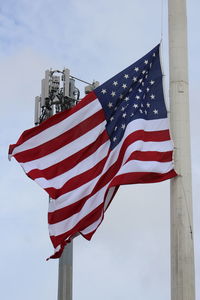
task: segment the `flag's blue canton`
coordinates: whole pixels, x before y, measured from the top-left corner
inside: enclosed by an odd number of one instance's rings
[[[167,118],[167,113],[163,95],[162,76],[159,54],[159,45],[142,58],[94,90],[104,110],[107,122],[106,128],[111,142],[111,150],[119,143],[123,136],[127,126],[133,119],[144,119],[149,120],[163,118]]]

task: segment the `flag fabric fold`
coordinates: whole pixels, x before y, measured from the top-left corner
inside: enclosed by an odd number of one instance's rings
[[[123,184],[146,183],[159,182],[177,176],[173,164],[173,146],[170,136],[166,107],[164,101],[160,61],[159,44],[146,55],[130,66],[104,83],[86,96],[72,109],[56,114],[38,126],[25,131],[15,145],[10,145],[9,156],[14,157],[20,164],[27,175],[41,186],[50,196],[48,216],[49,232],[55,251],[51,258],[56,258],[61,255],[65,245],[79,234],[90,240],[96,230],[103,220],[104,213],[116,193],[119,186]]]

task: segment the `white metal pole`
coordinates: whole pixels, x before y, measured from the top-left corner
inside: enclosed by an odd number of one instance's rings
[[[187,41],[187,28],[186,5],[186,0],[168,0],[169,30],[169,51],[170,73],[170,119],[172,135],[174,141],[175,151],[175,167],[179,176],[171,180],[171,300],[195,300],[195,286],[194,263],[193,235],[192,210],[191,164],[190,157],[190,135],[189,112],[188,74]]]
[[[72,242],[66,245],[60,258],[59,259],[58,280],[58,300],[72,300],[73,280],[73,241],[70,241]],[[74,85],[72,88],[70,85],[70,70],[68,69],[64,69],[64,89],[63,91],[64,97],[68,97],[72,96],[73,99]]]
[[[58,284],[58,300],[72,300],[73,279],[73,243],[71,240],[71,243],[67,244],[64,249],[62,255],[59,260],[59,265]]]

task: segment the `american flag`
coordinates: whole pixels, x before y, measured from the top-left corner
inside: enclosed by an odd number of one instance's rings
[[[159,182],[176,176],[173,165],[172,155],[173,147],[170,137],[166,108],[164,100],[162,82],[163,78],[160,63],[159,44],[153,50],[133,64],[107,81],[85,97],[73,108],[53,116],[38,126],[30,129],[23,133],[16,144],[10,145],[9,154],[19,162],[27,175],[40,185],[50,196],[48,216],[49,230],[51,240],[56,252],[50,257],[55,258],[60,256],[66,244],[79,234],[90,240],[96,230],[102,221],[106,210],[120,185],[125,184]]]

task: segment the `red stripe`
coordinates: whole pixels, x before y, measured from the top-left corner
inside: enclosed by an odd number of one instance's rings
[[[70,156],[58,163],[52,166],[42,170],[38,169],[31,170],[31,171],[27,173],[28,176],[34,180],[34,179],[42,177],[46,179],[52,179],[52,178],[60,175],[66,172],[75,166],[80,162],[85,159],[91,155],[102,145],[109,139],[107,132],[108,131],[103,131],[101,135],[97,138],[97,140],[87,146],[74,154]]]
[[[87,201],[89,199],[94,195],[111,180],[110,179],[109,177],[107,182],[106,180],[102,185],[97,184],[91,192],[91,193],[87,195],[81,199],[72,204],[57,210],[53,212],[49,212],[48,215],[48,220],[49,224],[53,224],[64,220],[77,213],[80,212],[84,205]]]
[[[121,166],[122,161],[126,150],[129,145],[139,140],[146,141],[163,141],[169,138],[169,131],[165,130],[156,132],[146,132],[142,130],[134,132],[127,137],[122,145],[117,163],[113,166],[104,174],[102,176],[99,180],[100,185],[102,188],[105,184],[104,183],[104,177],[107,178],[112,179],[118,171]],[[58,189],[54,188],[46,188],[47,193],[54,199],[55,199],[64,194],[77,188],[93,179],[99,175],[102,171],[108,157],[109,157],[109,153],[105,158],[100,161],[97,165],[90,169],[72,178],[65,183],[62,187]],[[106,180],[106,183],[110,182]],[[103,183],[101,184],[102,180]]]
[[[79,212],[80,212],[84,205],[87,201],[90,197],[91,199],[91,194],[88,195],[76,202],[63,208],[59,209],[54,212],[49,212],[48,215],[48,223],[50,224],[54,224],[62,221],[66,219]]]
[[[121,165],[123,158],[123,153],[120,152],[119,157],[115,163],[104,173],[101,176],[93,189],[90,194],[86,195],[85,197],[74,203],[70,205],[63,208],[59,209],[54,212],[49,213],[49,223],[51,224],[56,223],[62,221],[67,218],[76,213],[80,212],[86,201],[94,195],[109,182],[110,182],[119,169]],[[79,179],[78,179],[73,182],[77,184],[79,183]],[[91,177],[91,180],[95,178],[96,177]],[[68,214],[68,207],[70,212]],[[48,189],[45,190],[49,193]],[[90,175],[92,176],[92,171]],[[127,144],[126,149],[128,146]],[[126,150],[125,148],[124,151]],[[83,178],[84,180],[84,175]],[[53,198],[51,195],[50,196]]]
[[[103,110],[100,110],[91,116],[74,127],[66,131],[62,134],[55,138],[34,148],[27,150],[21,152],[14,155],[15,159],[19,162],[23,163],[44,157],[45,156],[52,153],[77,139],[81,136],[85,134],[92,129],[97,126],[105,120],[105,116]]]
[[[101,203],[100,208],[98,207],[89,214],[84,219],[84,224],[80,221],[78,227],[79,225],[79,229],[78,229],[80,234],[88,240],[92,240],[91,239],[93,235],[101,224],[104,218],[104,205],[103,208]],[[61,239],[63,237],[63,239],[61,243],[60,241],[61,248],[60,250],[53,254],[50,258],[59,258],[62,254],[63,251],[66,244],[70,242],[73,238],[77,236],[78,234],[76,231],[76,230],[72,230],[75,231],[71,236],[67,235],[69,236],[62,237],[66,234],[60,235]],[[100,219],[101,215],[103,215],[102,216],[101,220],[97,226],[93,231],[86,234],[84,234],[80,231],[82,231],[95,222]],[[116,193],[118,189],[118,187],[116,187],[114,192],[109,202],[109,203],[110,204]],[[105,193],[104,201],[105,201],[106,195],[108,193]],[[53,237],[51,238],[55,239],[55,237]],[[100,217],[99,215],[100,212]],[[80,227],[82,226],[83,228]],[[107,207],[108,208],[109,205]],[[89,219],[88,217],[89,215]]]
[[[59,222],[63,220],[80,211],[84,205],[86,201],[96,193],[102,188],[110,181],[111,181],[120,168],[123,160],[124,154],[129,145],[133,143],[134,139],[134,134],[127,137],[122,146],[120,151],[119,156],[115,163],[103,174],[90,194],[84,197],[73,204],[57,210],[54,212],[49,213],[49,223],[51,224]],[[170,151],[162,153],[163,152],[158,152],[154,151],[148,152],[135,151],[129,156],[128,160],[134,159],[146,161],[155,161],[166,162],[171,161],[172,156],[172,152]],[[77,176],[74,184],[80,183],[78,176]],[[90,174],[91,180],[95,178],[92,174],[93,174],[93,169]],[[148,137],[152,140],[152,138],[148,133]],[[134,179],[133,177],[132,183],[134,183]]]
[[[81,232],[80,232],[82,236],[86,238],[87,240],[91,240],[92,237],[96,231],[103,221],[104,217],[104,215],[105,207],[103,210],[103,215],[101,220],[97,227],[92,231],[86,234],[84,234]],[[116,187],[114,192],[112,196],[109,201],[107,206],[106,209],[107,211],[107,209],[112,201],[112,200],[117,192],[119,187]],[[107,189],[104,197],[104,201],[105,203],[106,196],[109,190],[110,189]],[[83,228],[82,230],[84,230]]]
[[[56,236],[50,236],[52,242],[55,248],[59,245],[61,245],[61,250],[54,254],[51,258],[55,258],[60,257],[64,248],[64,246],[67,242],[67,240],[73,238],[73,235],[78,234],[76,233],[82,231],[86,228],[92,224],[100,218],[103,212],[103,204],[105,203],[103,203],[100,205],[94,210],[82,219],[80,221],[77,225],[70,230],[60,235]],[[177,176],[176,172],[173,170],[165,174],[149,173],[129,173],[122,175],[117,176],[116,179],[116,183],[115,185],[113,181],[111,186],[118,186],[122,184],[127,184],[132,183],[133,178],[134,176],[134,182],[137,181],[137,183],[153,183],[158,182],[175,177],[176,176]],[[103,216],[102,219],[100,223],[95,230],[87,234],[82,234],[86,239],[90,240],[97,229],[103,220]],[[146,178],[145,181],[141,178]]]
[[[98,188],[96,187],[94,191],[88,195],[76,202],[63,208],[59,209],[53,212],[49,212],[48,215],[48,223],[50,224],[54,224],[62,221],[72,216],[72,215],[77,213],[80,212],[84,205],[87,201],[89,199],[97,192],[98,192]],[[113,198],[117,191],[117,187],[115,191],[113,194],[112,198]],[[108,193],[105,193],[105,199],[107,194]]]
[[[49,212],[48,215],[48,223],[50,224],[54,224],[62,221],[79,212],[80,212],[84,205],[87,201],[89,199],[99,191],[100,189],[98,185],[96,185],[92,192],[78,201],[72,204],[57,210],[53,212]],[[104,186],[106,184],[105,182]]]
[[[138,140],[138,132],[135,132],[131,134],[124,140],[124,142],[121,147],[119,155],[116,161],[101,177],[98,181],[94,189],[95,190],[99,190],[108,183],[108,182],[112,180],[119,170],[121,166],[126,150],[131,144]],[[158,136],[157,137],[156,132],[149,134],[149,131],[146,136],[144,133],[142,139],[144,141],[153,141],[153,135],[155,136],[155,140],[159,139],[160,140],[164,141],[164,138],[161,137],[159,132]],[[168,135],[166,133],[166,131],[163,131],[164,136],[168,137]],[[134,183],[134,182],[135,181],[131,182]]]
[[[131,136],[135,137],[136,140],[138,140],[152,142],[159,142],[170,140],[170,134],[168,129],[166,130],[154,131],[150,131],[138,130],[132,133],[131,132]]]
[[[50,224],[54,224],[64,220],[70,217],[76,213],[81,211],[81,210],[86,202],[91,196],[92,195],[88,195],[78,201],[72,204],[60,209],[57,209],[57,210],[53,212],[49,212],[48,215],[48,223]]]
[[[60,235],[54,236],[50,236],[50,237],[55,249],[58,245],[62,244],[67,238],[73,237],[73,235],[82,230],[83,230],[92,224],[100,218],[102,213],[103,207],[103,203],[101,204],[91,212],[79,221],[73,228],[66,232]]]
[[[159,182],[177,176],[176,172],[173,170],[165,174],[149,173],[129,173],[122,175],[117,176],[118,182],[117,180],[116,185],[112,184],[112,186],[117,186],[123,184],[133,183],[150,183]],[[82,231],[89,226],[99,219],[103,211],[103,207],[102,204],[99,206],[89,214],[80,221],[75,227],[63,234],[56,236],[57,237],[53,236],[51,238],[52,242],[54,245],[54,247],[56,247],[64,241],[70,237],[78,231]],[[90,240],[97,229],[98,227],[96,229],[91,232],[87,234],[82,234],[86,239]],[[115,196],[113,195],[112,199]],[[98,226],[100,225],[102,221],[101,221],[99,225]],[[112,198],[110,201],[111,202]],[[103,216],[102,219],[103,221]]]
[[[68,110],[66,110],[55,115],[43,122],[38,126],[29,129],[23,132],[16,144],[14,144],[10,145],[9,150],[9,154],[12,154],[14,148],[24,143],[24,142],[37,135],[46,129],[62,121],[68,117],[81,109],[97,98],[94,92],[91,92],[80,101],[77,105],[72,108]]]
[[[159,173],[149,172],[138,172],[122,174],[115,177],[110,184],[109,187],[117,186],[126,184],[130,184],[135,183],[133,184],[143,183],[141,184],[148,183],[154,183],[163,181],[174,177],[178,175],[177,174],[175,171],[176,170],[172,170],[168,172],[163,174]]]
[[[144,151],[146,152],[140,151],[135,151],[131,153],[128,160],[133,160],[150,161],[164,162],[168,162],[172,161],[172,157],[173,153],[172,151],[163,152],[151,151]]]
[[[48,223],[50,224],[54,224],[60,222],[64,220],[81,211],[84,205],[87,201],[89,199],[98,191],[96,186],[96,188],[92,193],[88,195],[76,202],[63,208],[57,210],[53,212],[49,212],[48,215]],[[113,198],[116,193],[118,188],[117,187],[115,191],[113,194],[111,199]],[[105,199],[107,194],[107,192],[105,195]],[[109,206],[108,204],[107,208]]]
[[[69,241],[64,242],[66,243],[62,243],[60,250],[55,252],[55,253],[45,260],[48,261],[50,259],[55,259],[60,258],[64,249],[67,244],[71,242],[71,240]]]
[[[45,188],[46,192],[50,195],[51,198],[55,199],[64,194],[76,189],[81,186],[85,184],[98,176],[102,171],[105,164],[107,160],[107,156],[103,159],[93,167],[86,171],[68,180],[62,187],[62,188],[57,189],[55,188]]]

